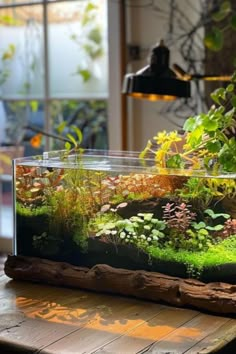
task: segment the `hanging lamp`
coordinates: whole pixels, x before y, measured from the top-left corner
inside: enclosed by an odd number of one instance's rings
[[[174,71],[169,68],[169,49],[165,45],[162,39],[160,43],[152,48],[149,64],[134,74],[125,74],[122,93],[135,98],[141,98],[153,101],[158,100],[173,100],[181,97],[188,98],[190,97],[190,82],[178,78]]]

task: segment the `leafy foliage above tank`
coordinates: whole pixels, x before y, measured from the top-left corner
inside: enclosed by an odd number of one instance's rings
[[[143,159],[154,154],[157,166],[163,168],[190,169],[198,170],[204,169],[212,173],[216,174],[224,172],[232,173],[236,172],[236,72],[232,75],[231,83],[225,88],[221,87],[214,91],[211,95],[214,104],[207,113],[202,113],[187,119],[183,128],[185,133],[183,137],[176,131],[172,131],[168,133],[166,131],[160,132],[150,140],[148,141],[146,146],[139,156]]]

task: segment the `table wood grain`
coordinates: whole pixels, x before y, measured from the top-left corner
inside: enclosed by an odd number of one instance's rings
[[[136,299],[57,287],[10,280],[0,269],[0,353],[80,354],[85,353],[110,354],[124,354],[143,353],[162,354],[166,353],[179,354],[202,353],[200,354],[214,353],[224,349],[227,343],[232,343],[236,337],[236,320],[229,317],[215,316],[189,309],[182,309]],[[232,354],[236,353],[231,349],[228,353]]]

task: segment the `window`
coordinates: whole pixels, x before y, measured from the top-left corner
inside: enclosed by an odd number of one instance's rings
[[[55,1],[44,0],[38,1],[28,1],[2,0],[0,11],[0,33],[1,37],[0,50],[0,81],[1,109],[3,113],[0,118],[3,129],[0,138],[1,145],[23,144],[25,148],[25,156],[40,153],[39,146],[44,149],[63,148],[62,144],[44,135],[41,142],[41,129],[47,133],[61,134],[63,123],[69,121],[81,128],[85,135],[84,146],[90,148],[107,148],[107,128],[108,70],[107,18],[107,0],[95,0],[83,1],[79,0]],[[31,141],[31,138],[38,132],[40,139]]]
[[[64,142],[41,134],[42,130],[50,135],[68,134],[68,123],[62,133],[64,122],[77,125],[83,132],[83,143],[85,147],[108,149],[107,111],[111,115],[111,105],[107,102],[112,100],[112,105],[116,110],[110,130],[115,138],[111,139],[111,148],[119,148],[119,122],[116,118],[118,111],[117,107],[120,91],[120,81],[115,89],[115,94],[108,94],[109,81],[114,80],[114,76],[118,77],[117,53],[118,41],[115,36],[119,36],[117,3],[112,4],[106,0],[4,0],[0,0],[0,127],[0,145],[11,150],[13,144],[18,147],[12,156],[10,150],[10,157],[15,157],[21,154],[26,156],[40,153],[44,150],[64,148]],[[11,186],[9,176],[9,170],[0,166],[0,184],[2,193],[0,203],[0,244],[2,240],[1,236],[9,237],[13,235],[12,216]],[[112,37],[112,51],[111,60],[115,56],[114,64],[117,70],[112,70],[112,76],[108,75],[108,43],[111,33],[108,38],[107,19],[110,15],[114,18],[110,22]]]

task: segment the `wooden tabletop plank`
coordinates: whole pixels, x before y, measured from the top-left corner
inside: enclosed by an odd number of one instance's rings
[[[0,321],[0,348],[6,344],[9,345],[11,342],[11,349],[21,348],[25,348],[29,351],[35,351],[40,349],[52,342],[58,340],[68,334],[73,332],[74,328],[71,324],[71,326],[58,323],[45,321],[36,319],[32,319],[28,318],[20,313],[13,312],[15,313],[4,313],[5,321],[8,320],[8,324],[6,324],[6,328],[3,330],[1,330],[2,325],[2,318]]]
[[[77,331],[85,325],[89,325],[93,328],[93,322],[105,326],[113,322],[125,330],[126,326],[124,322],[131,323],[130,316],[133,318],[133,322],[142,322],[160,312],[164,306],[152,303],[146,308],[142,301],[128,298],[123,298],[114,296],[61,288],[52,287],[44,285],[10,281],[5,285],[12,296],[1,301],[0,334],[0,344],[11,342],[14,348],[21,346],[25,347],[29,350],[45,347],[71,333]],[[27,346],[30,339],[31,347]],[[2,284],[1,291],[5,290]],[[57,327],[59,323],[63,327]],[[47,331],[51,334],[46,336]],[[13,323],[9,327],[8,323]]]
[[[126,307],[134,306],[142,304],[140,300],[111,295],[105,294],[98,294],[93,292],[83,291],[73,289],[61,288],[51,286],[21,282],[11,282],[11,281],[5,284],[8,292],[7,295],[9,310],[14,305],[29,317],[34,318],[39,318],[47,320],[55,320],[58,322],[69,323],[73,322],[73,324],[80,325],[80,318],[84,319],[93,313],[96,320],[96,315],[102,316],[106,316]],[[150,307],[154,314],[164,307],[163,305],[152,303]],[[0,284],[0,299],[2,290],[2,295],[5,293]]]
[[[110,344],[106,345],[97,352],[111,353],[115,353],[118,347],[121,353],[126,353],[126,351],[130,353],[136,353],[144,348],[161,339],[181,326],[198,315],[199,315],[199,312],[191,310],[181,309],[176,308],[166,308],[152,319],[147,321],[139,326],[129,331],[122,336],[111,342]]]
[[[4,275],[0,277],[0,353],[6,353],[13,349],[23,353],[60,354],[75,354],[90,353],[103,354],[166,353],[211,353],[211,348],[222,346],[236,338],[236,320],[225,317],[214,316],[187,309],[179,309],[136,299],[92,292],[81,290],[55,287],[47,285],[16,281],[12,281]]]
[[[200,341],[204,338],[218,330],[222,325],[226,324],[229,320],[229,318],[222,317],[209,315],[201,313],[197,316],[180,327],[165,337],[161,340],[140,352],[141,353],[149,354],[148,353],[168,352],[172,352],[172,351],[176,354],[182,354],[188,351],[190,353],[196,353],[194,346]]]
[[[66,352],[71,353],[79,353],[82,347],[82,353],[88,353],[96,350],[100,347],[120,336],[125,332],[136,327],[150,319],[162,311],[166,307],[155,304],[139,301],[132,302],[129,306],[125,305],[121,297],[120,302],[121,307],[117,305],[112,307],[110,312],[105,319],[98,316],[96,320],[86,324],[81,330],[75,332],[43,350],[42,353],[53,353],[57,354]]]
[[[205,337],[205,338],[196,344],[191,350],[186,352],[185,354],[199,353],[202,354],[215,353],[221,349],[229,343],[234,339],[236,338],[236,322],[234,319],[230,319],[210,335]],[[235,351],[236,353],[236,348]],[[230,353],[233,354],[235,353]]]

